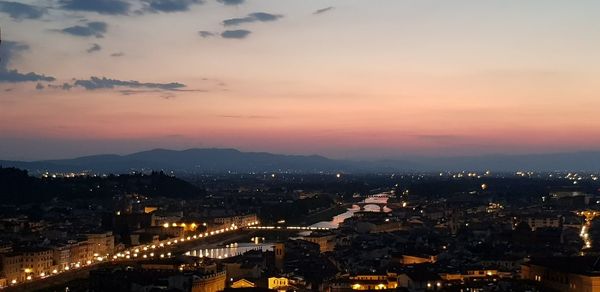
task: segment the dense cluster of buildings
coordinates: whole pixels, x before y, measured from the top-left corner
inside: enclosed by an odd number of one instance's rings
[[[114,238],[111,231],[106,232],[102,232],[82,234],[75,239],[68,239],[58,240],[35,246],[7,246],[0,254],[0,287],[19,283],[34,278],[43,277],[87,265],[96,262],[104,260],[115,251]]]
[[[259,200],[261,193],[267,191],[255,185],[196,200],[154,198],[133,194],[114,198],[112,207],[93,202],[52,203],[42,209],[23,208],[0,214],[0,287],[10,287],[84,267],[91,268],[86,288],[92,291],[173,291],[213,292],[239,289],[289,291],[351,291],[355,290],[446,291],[600,291],[600,228],[595,227],[600,199],[597,193],[574,191],[567,187],[548,187],[544,193],[522,197],[495,190],[496,185],[489,183],[477,184],[477,188],[457,191],[444,191],[443,195],[414,195],[399,186],[373,189],[365,195],[358,193],[347,196],[322,191],[290,189],[271,189]],[[241,253],[214,256],[210,253],[187,252],[197,247],[190,241],[231,230],[231,237],[225,236],[213,243],[223,247],[239,240],[262,239],[261,247]],[[331,228],[307,228],[332,211],[339,212],[340,205],[347,212],[327,223],[336,225]],[[190,242],[187,248],[168,249],[184,242]],[[302,218],[290,218],[287,213],[308,214]],[[155,248],[173,251],[168,253],[152,252]],[[269,226],[256,226],[264,221]]]
[[[52,203],[42,209],[25,206],[0,214],[0,288],[13,286],[55,276],[75,270],[113,261],[124,255],[126,250],[144,246],[156,246],[171,243],[170,239],[190,239],[192,234],[210,235],[231,229],[235,226],[248,226],[258,224],[257,214],[240,214],[216,217],[184,216],[184,212],[167,210],[154,206],[162,202],[152,201],[143,196],[135,194],[115,199],[114,209],[107,210],[91,201],[82,206],[80,202],[66,203],[68,202]]]

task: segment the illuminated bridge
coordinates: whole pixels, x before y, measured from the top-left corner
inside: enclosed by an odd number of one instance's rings
[[[379,212],[384,212],[384,208],[388,205],[387,202],[361,202],[353,204],[356,205],[360,207],[360,211],[364,211],[366,210],[365,207],[368,206],[375,206],[379,207]]]

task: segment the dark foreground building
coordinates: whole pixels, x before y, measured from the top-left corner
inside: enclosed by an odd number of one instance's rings
[[[581,257],[560,257],[538,258],[522,264],[521,271],[522,279],[536,282],[546,289],[554,291],[572,291],[593,292],[600,291],[600,257],[583,256]]]

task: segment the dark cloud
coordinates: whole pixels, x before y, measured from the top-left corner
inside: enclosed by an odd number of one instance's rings
[[[177,12],[188,11],[191,5],[196,4],[200,4],[204,2],[200,0],[144,0],[148,5],[147,10],[154,12],[167,12],[165,13],[173,12]]]
[[[97,22],[90,22],[84,25],[86,26],[77,25],[65,28],[61,30],[64,33],[69,34],[74,36],[87,37],[94,36],[98,38],[102,38],[107,30],[107,24],[104,22],[95,21]]]
[[[32,19],[38,19],[42,17],[46,13],[46,9],[39,7],[21,3],[6,1],[0,1],[0,12],[8,14],[11,18],[15,20]]]
[[[115,52],[117,53],[113,53],[109,56],[114,57],[121,57],[125,55],[123,52]]]
[[[334,7],[332,6],[330,6],[325,8],[319,9],[313,12],[314,15],[322,14],[323,13],[328,12],[334,9]]]
[[[88,52],[86,53],[91,53],[99,51],[102,49],[100,45],[95,43],[91,45],[91,47],[86,50]]]
[[[167,91],[166,93],[164,89],[126,89],[122,90],[118,90],[123,95],[133,95],[151,93],[160,93],[164,98],[164,95],[174,96],[173,92],[209,92],[209,90],[197,89],[171,89]]]
[[[49,84],[48,87],[51,88],[55,89],[70,90],[74,86],[68,83],[64,83],[61,85],[57,85]]]
[[[215,33],[207,31],[199,31],[198,33],[201,37],[205,38],[212,37],[216,34]]]
[[[54,77],[48,76],[42,74],[38,74],[33,72],[26,73],[22,73],[14,69],[10,70],[0,70],[0,82],[13,83],[21,82],[36,81],[46,81],[48,82],[56,80]]]
[[[270,21],[274,21],[278,19],[283,17],[283,15],[279,15],[271,14],[263,12],[256,12],[258,13],[253,13],[248,16],[251,17],[259,21],[265,22]]]
[[[37,89],[35,90],[42,90],[46,87],[42,84],[40,83],[37,83],[35,88]]]
[[[222,32],[221,35],[222,38],[233,39],[242,39],[247,37],[251,32],[252,31],[244,30],[229,30]]]
[[[132,80],[128,81],[119,80],[106,78],[107,77],[91,77],[90,79],[82,80],[76,80],[73,85],[76,86],[80,86],[88,90],[105,89],[111,89],[117,87],[142,88],[158,89],[167,90],[175,90],[180,89],[185,87],[185,85],[180,83],[175,82],[169,83],[144,83],[137,81]]]
[[[125,90],[120,90],[119,92],[123,95],[134,95],[148,93],[157,93],[162,91],[156,89],[154,90],[137,90],[127,89]]]
[[[240,5],[244,3],[246,1],[244,0],[219,0],[217,1],[225,5]]]
[[[235,26],[240,25],[245,23],[260,22],[268,22],[275,21],[283,17],[283,15],[279,15],[262,12],[258,12],[250,14],[247,16],[242,18],[238,18],[226,19],[221,23],[225,26]]]
[[[129,2],[122,0],[60,0],[60,7],[64,9],[77,11],[81,11],[94,12],[102,14],[119,15],[123,15],[128,13],[130,6]]]
[[[56,79],[53,77],[44,75],[32,72],[26,73],[22,73],[15,69],[10,69],[8,66],[17,55],[24,51],[28,50],[29,46],[25,44],[16,42],[8,41],[4,40],[2,43],[0,49],[0,82],[9,83],[23,82],[34,81],[53,81]]]

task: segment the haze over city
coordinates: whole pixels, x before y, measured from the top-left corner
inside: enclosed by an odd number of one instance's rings
[[[600,45],[597,1],[578,1],[576,5],[562,1],[324,1],[238,0],[208,1],[42,0],[12,2],[0,1],[0,24],[2,31],[0,78],[0,159],[25,160],[65,158],[104,153],[124,154],[155,148],[183,149],[216,147],[287,154],[318,154],[333,158],[354,159],[374,159],[413,156],[441,156],[564,152],[600,149],[599,92]]]

